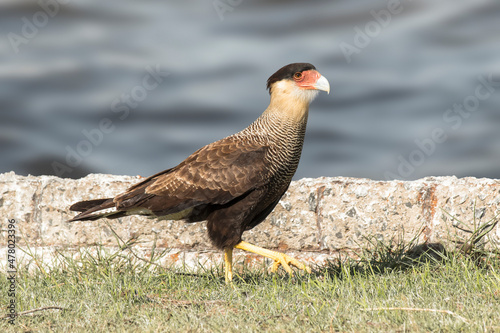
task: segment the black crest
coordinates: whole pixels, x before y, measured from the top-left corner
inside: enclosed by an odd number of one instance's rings
[[[270,92],[271,85],[276,82],[280,81],[284,79],[292,79],[293,75],[297,72],[301,72],[307,70],[312,70],[317,69],[312,64],[308,63],[292,63],[281,68],[272,75],[271,75],[267,81],[267,88]]]

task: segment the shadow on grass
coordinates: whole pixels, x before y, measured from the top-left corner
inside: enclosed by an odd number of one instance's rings
[[[451,259],[454,254],[447,251],[442,243],[426,243],[412,246],[408,246],[400,243],[395,246],[377,242],[372,249],[363,249],[358,259],[347,257],[342,258],[340,257],[334,260],[329,260],[325,265],[316,267],[313,273],[317,276],[325,276],[323,275],[335,276],[341,279],[353,275],[372,275],[376,274],[380,275],[398,272],[404,272],[410,269],[414,269],[424,265],[432,265],[439,266],[444,262]]]
[[[469,261],[479,269],[489,269],[492,264],[497,264],[500,260],[500,251],[497,243],[490,237],[490,233],[498,225],[500,213],[495,214],[493,218],[481,224],[476,219],[476,204],[474,200],[473,213],[473,219],[471,223],[465,223],[443,209],[443,212],[453,220],[452,226],[469,236],[465,237],[456,234],[450,241],[450,245],[455,244],[455,248],[447,250],[442,243],[424,243],[418,244],[417,242],[422,233],[424,228],[407,243],[393,238],[387,243],[379,241],[374,237],[367,239],[370,246],[364,247],[358,255],[359,259],[343,258],[329,261],[323,266],[316,267],[313,273],[317,276],[329,275],[339,278],[348,277],[354,274],[359,275],[385,274],[395,272],[403,272],[424,265],[431,265],[437,268],[446,262],[460,259]],[[488,250],[486,246],[487,242],[491,244]]]

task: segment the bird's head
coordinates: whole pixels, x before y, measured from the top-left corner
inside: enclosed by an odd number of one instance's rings
[[[271,96],[277,95],[294,99],[297,99],[307,103],[311,102],[317,95],[320,90],[325,91],[329,93],[330,87],[328,80],[320,74],[312,64],[306,63],[292,63],[281,68],[270,77],[267,82],[267,87]]]

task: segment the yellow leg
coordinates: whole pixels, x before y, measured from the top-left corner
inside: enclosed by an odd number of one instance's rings
[[[233,248],[225,248],[224,251],[224,257],[225,265],[224,263],[225,276],[225,280],[226,284],[230,283],[232,280],[232,256]]]
[[[272,259],[275,261],[270,270],[272,272],[276,272],[280,264],[289,274],[293,275],[292,269],[290,268],[290,264],[291,265],[311,273],[311,269],[300,262],[294,258],[282,253],[270,250],[256,246],[246,242],[242,241],[235,246],[236,248],[258,254]],[[226,277],[227,280],[227,274]]]

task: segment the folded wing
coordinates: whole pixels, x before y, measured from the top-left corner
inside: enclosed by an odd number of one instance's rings
[[[202,210],[217,205],[223,205],[246,195],[251,191],[264,186],[269,180],[269,167],[266,157],[268,150],[267,146],[239,138],[229,137],[206,146],[195,152],[177,166],[152,176],[131,187],[125,192],[117,196],[112,200],[113,212],[117,217],[126,214],[150,214],[161,216],[177,214],[176,218],[184,218],[193,212],[199,215]],[[76,216],[73,220],[93,219],[99,214],[99,206],[94,206]],[[109,209],[111,205],[109,199],[91,200],[98,204],[103,205],[102,209],[106,210],[107,217],[113,217],[110,213]],[[78,202],[69,209],[82,211],[81,207],[88,207],[87,202]]]

